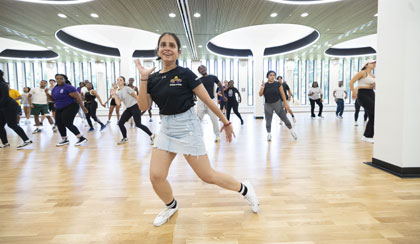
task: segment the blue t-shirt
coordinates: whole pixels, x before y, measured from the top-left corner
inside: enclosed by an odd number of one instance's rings
[[[54,87],[51,93],[52,97],[53,97],[56,109],[59,109],[67,106],[77,101],[74,98],[69,95],[70,93],[77,92],[76,88],[70,85],[66,84],[65,84],[61,86],[58,85]]]

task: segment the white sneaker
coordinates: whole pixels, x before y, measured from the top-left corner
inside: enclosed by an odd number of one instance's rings
[[[253,185],[248,181],[244,181],[243,183],[247,188],[247,193],[244,197],[248,202],[248,203],[251,207],[252,211],[255,213],[257,213],[259,209],[259,202],[254,189]]]
[[[271,133],[268,133],[267,136],[267,141],[271,141],[272,138]]]
[[[354,123],[354,126],[358,126],[358,124],[356,120]]]
[[[121,145],[129,141],[128,140],[127,138],[122,138],[117,144],[117,145]]]
[[[296,132],[292,129],[289,129],[289,132],[291,136],[292,136],[294,140],[297,140],[297,136]]]
[[[158,214],[154,220],[153,225],[157,227],[158,227],[166,223],[174,213],[178,210],[178,206],[175,208],[173,208],[167,207]]]
[[[295,117],[292,117],[293,123],[296,123],[296,121]]]
[[[150,137],[150,145],[154,145],[155,134],[152,134]]]
[[[217,136],[215,139],[215,143],[220,142],[220,136]]]
[[[372,144],[374,143],[374,139],[372,138],[368,138],[364,136],[362,137],[362,141],[369,143],[373,143]]]

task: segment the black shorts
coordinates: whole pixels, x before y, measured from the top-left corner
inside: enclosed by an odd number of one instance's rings
[[[52,111],[53,112],[57,111],[56,110],[54,102],[50,102],[49,101],[48,106],[50,113]]]
[[[111,99],[110,106],[116,106],[115,99],[113,99],[115,98]]]

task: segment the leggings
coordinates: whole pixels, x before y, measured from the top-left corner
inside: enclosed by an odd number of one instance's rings
[[[371,89],[360,89],[358,92],[358,97],[357,99],[359,103],[364,109],[368,115],[369,120],[368,121],[365,129],[364,136],[368,138],[373,138],[374,136],[374,123],[375,103],[375,92]]]
[[[76,103],[70,103],[72,104],[66,106],[62,108],[56,109],[55,120],[61,137],[67,137],[66,128],[70,130],[76,136],[80,134],[79,130],[78,129],[73,123],[74,119],[77,114],[79,110],[79,105]]]
[[[92,122],[90,118],[92,117],[94,120],[95,121],[99,123],[101,125],[105,125],[97,118],[96,113],[98,105],[96,101],[92,101],[94,102],[86,103],[85,104],[86,109],[87,107],[88,113],[86,115],[86,119],[91,129],[93,126]]]
[[[315,112],[314,114],[315,107],[315,103],[318,104],[319,108],[319,111],[318,116],[321,116],[322,115],[323,105],[321,101],[321,99],[315,99],[317,100],[309,99],[311,106],[311,117],[315,117]]]
[[[227,119],[230,120],[230,115],[232,107],[234,112],[240,119],[242,124],[243,120],[238,110],[238,107],[239,105],[237,101],[233,101],[233,102],[228,101],[227,103],[226,101],[226,111]]]
[[[273,114],[274,111],[290,130],[292,127],[290,120],[288,119],[285,111],[282,104],[281,100],[276,101],[278,102],[270,103],[265,103],[264,106],[264,110],[266,122],[266,129],[269,134],[271,131],[271,127]]]
[[[19,125],[17,122],[18,108],[18,106],[10,106],[9,104],[9,107],[0,109],[0,138],[3,144],[7,144],[8,143],[7,134],[5,128],[6,123],[10,129],[11,128],[15,133],[19,135],[23,141],[25,141],[29,140],[29,139],[24,131]]]
[[[355,105],[355,109],[354,118],[356,122],[358,119],[359,114],[360,110],[360,106],[361,107],[357,99],[356,98],[354,105]],[[368,117],[368,115],[366,111],[364,113],[364,121],[366,121]]]
[[[137,104],[134,105],[126,109],[121,116],[120,120],[119,120],[118,124],[120,128],[123,138],[127,138],[127,131],[124,125],[132,116],[137,127],[141,129],[150,136],[152,136],[152,132],[147,127],[142,124],[141,123],[141,112]]]

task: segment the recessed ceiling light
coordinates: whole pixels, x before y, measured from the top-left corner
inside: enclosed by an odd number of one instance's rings
[[[68,49],[68,47],[67,46],[63,46],[64,49]]]
[[[328,47],[331,47],[332,45],[333,44],[328,44]]]
[[[156,29],[156,32],[159,32],[159,29]]]
[[[197,12],[197,13],[194,14],[194,17],[198,18],[201,17],[201,14]]]
[[[90,16],[94,18],[98,18],[99,17],[98,14],[94,13],[91,13]]]
[[[310,14],[306,13],[303,13],[302,12],[301,17],[306,17]]]
[[[61,47],[60,46],[56,46],[57,48],[57,49],[61,50]]]
[[[104,61],[105,60],[101,60],[99,61],[103,63]]]
[[[278,14],[276,13],[271,13],[270,17],[274,17],[272,18],[277,17]]]
[[[374,16],[374,17],[378,17],[378,13],[377,12]]]
[[[62,18],[67,18],[67,16],[61,13],[59,13],[58,16]]]
[[[181,47],[186,48],[188,47],[184,45]]]
[[[48,46],[47,49],[54,49],[50,46]]]
[[[175,13],[171,13],[170,12],[169,17],[173,18],[177,16],[176,15]]]
[[[198,45],[198,48],[202,48],[202,45]]]
[[[330,31],[329,27],[326,31]]]

